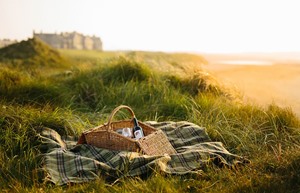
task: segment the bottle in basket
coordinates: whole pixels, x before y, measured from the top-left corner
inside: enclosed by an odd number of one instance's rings
[[[134,117],[133,119],[134,123],[133,134],[136,140],[140,139],[140,138],[144,137],[143,129],[138,125],[138,122],[136,118]]]

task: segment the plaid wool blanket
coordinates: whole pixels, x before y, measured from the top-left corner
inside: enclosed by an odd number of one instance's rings
[[[164,132],[173,146],[176,150],[178,154],[159,156],[149,156],[140,154],[136,152],[117,151],[113,151],[106,149],[98,148],[86,144],[76,145],[77,141],[73,138],[69,138],[63,139],[58,133],[51,129],[47,128],[43,129],[39,136],[41,140],[44,153],[43,158],[44,166],[48,175],[47,179],[58,185],[62,185],[72,183],[78,183],[85,182],[99,178],[117,179],[122,177],[146,175],[150,174],[154,169],[167,174],[188,174],[201,172],[203,168],[209,164],[213,164],[221,167],[226,166],[232,167],[240,163],[245,163],[245,159],[231,153],[226,150],[221,142],[212,142],[206,132],[204,128],[189,122],[145,122],[148,124]]]

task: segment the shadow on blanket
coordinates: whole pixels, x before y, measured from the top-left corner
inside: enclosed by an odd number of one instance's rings
[[[86,144],[76,145],[77,139],[74,137],[62,138],[58,133],[53,130],[48,128],[44,128],[39,135],[42,142],[43,159],[43,163],[48,175],[47,180],[59,185],[85,182],[99,178],[110,179],[116,179],[129,176],[136,176],[149,175],[155,169],[163,173],[180,175],[197,173],[201,172],[204,167],[212,163],[220,167],[226,166],[231,167],[241,164],[249,163],[248,160],[236,155],[232,154],[226,150],[220,142],[212,142],[206,132],[204,128],[189,122],[145,122],[148,124],[165,132],[170,142],[176,150],[178,154],[159,156],[149,156],[140,154],[135,152],[117,151],[113,151],[106,149],[98,148]]]

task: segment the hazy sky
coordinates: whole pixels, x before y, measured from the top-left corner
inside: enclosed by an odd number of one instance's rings
[[[0,39],[6,38],[22,40],[32,37],[33,29],[37,32],[54,33],[77,31],[86,35],[95,35],[101,37],[105,50],[137,50],[215,52],[255,52],[300,51],[300,20],[299,1],[295,0],[200,0],[0,0]]]

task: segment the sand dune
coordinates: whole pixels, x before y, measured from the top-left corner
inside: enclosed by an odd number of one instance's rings
[[[203,68],[214,75],[223,83],[232,86],[236,86],[244,95],[244,100],[251,103],[255,103],[261,105],[267,105],[273,102],[277,104],[282,107],[291,107],[296,114],[300,117],[300,64],[292,63],[288,62],[286,63],[282,63],[270,65],[233,65],[218,63],[211,63]]]

